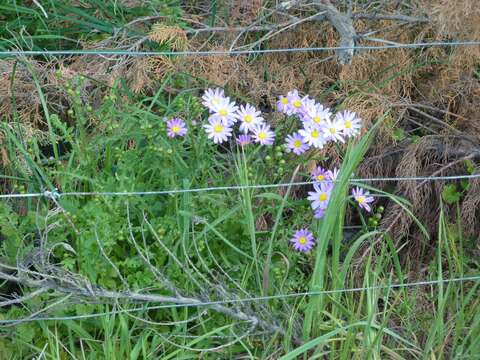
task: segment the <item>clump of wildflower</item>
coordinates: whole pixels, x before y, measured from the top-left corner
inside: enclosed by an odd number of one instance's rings
[[[345,110],[336,114],[336,120],[342,124],[343,132],[344,137],[353,137],[359,134],[361,126],[361,119],[357,116],[355,112],[347,111],[349,110]]]
[[[318,208],[325,209],[327,208],[333,188],[333,184],[328,182],[324,182],[322,183],[318,183],[314,184],[314,192],[308,192],[308,198],[311,202],[311,206],[313,210],[317,210]]]
[[[302,136],[297,132],[295,133],[287,136],[286,140],[287,152],[292,152],[297,155],[299,155],[303,153],[309,149],[309,147],[304,141]]]
[[[224,90],[219,88],[213,89],[209,88],[211,89],[207,89],[202,97],[202,104],[208,108],[211,113],[214,112],[214,108],[217,106],[225,99]]]
[[[215,117],[213,116],[208,119],[208,124],[203,125],[204,128],[207,134],[208,138],[213,139],[215,144],[219,144],[224,142],[228,140],[228,139],[232,134],[232,130],[231,126],[223,121],[220,117]]]
[[[247,103],[244,107],[242,104],[236,114],[238,119],[240,119],[240,131],[244,132],[245,134],[253,130],[257,126],[262,123],[263,123],[264,119],[260,116],[261,112],[259,111],[253,106]]]
[[[241,134],[243,135],[239,135],[236,139],[236,143],[242,147],[247,145],[251,143],[252,140],[250,135],[246,134]]]
[[[253,129],[253,137],[254,141],[262,145],[272,145],[274,141],[275,137],[275,133],[271,130],[269,125],[265,124],[261,124],[259,125]]]
[[[171,138],[184,136],[187,132],[186,124],[185,123],[182,119],[178,118],[174,118],[172,119],[167,121],[167,136]]]
[[[305,229],[297,230],[294,235],[290,241],[295,249],[295,250],[300,251],[306,253],[310,251],[313,247],[315,245],[315,241],[313,235],[309,230],[304,228]]]
[[[354,187],[356,188],[352,189],[352,194],[354,198],[357,202],[359,206],[369,212],[372,210],[369,204],[371,204],[374,200],[374,199],[370,194],[369,192],[364,190],[364,189],[358,187]]]

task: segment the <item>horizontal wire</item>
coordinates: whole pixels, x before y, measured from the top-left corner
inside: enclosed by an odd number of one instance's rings
[[[273,188],[295,186],[312,185],[318,182],[310,181],[302,182],[280,183],[272,184],[243,185],[225,186],[187,189],[178,189],[151,191],[136,191],[114,192],[69,192],[47,191],[36,193],[22,193],[0,194],[0,199],[5,198],[23,198],[44,197],[57,199],[62,197],[79,196],[137,196],[160,195],[178,194],[215,191],[252,189]],[[349,179],[350,183],[367,182],[387,182],[410,181],[438,181],[455,180],[480,178],[480,174],[471,174],[467,175],[447,176],[430,176],[402,177],[357,178]]]
[[[234,304],[261,301],[276,300],[280,299],[301,297],[308,296],[315,296],[366,291],[406,288],[419,286],[436,285],[451,283],[476,281],[480,280],[480,275],[465,277],[434,280],[429,280],[406,283],[401,283],[386,285],[380,285],[365,287],[360,287],[331,290],[303,292],[256,297],[236,299],[186,303],[176,303],[141,307],[89,314],[66,316],[39,317],[19,319],[10,319],[0,320],[0,324],[17,324],[38,321],[52,321],[75,320],[85,319],[118,314],[153,310],[174,308],[195,307],[221,305]]]
[[[32,56],[46,55],[55,56],[86,55],[119,56],[204,56],[227,55],[244,55],[282,53],[317,52],[335,50],[376,50],[391,49],[416,48],[446,46],[476,46],[480,45],[480,40],[473,40],[471,41],[431,42],[411,43],[404,43],[380,45],[365,45],[351,46],[329,47],[311,47],[289,48],[262,49],[252,50],[235,50],[189,51],[146,51],[110,50],[40,50],[36,51],[28,50],[22,50],[0,51],[0,57],[9,57]]]

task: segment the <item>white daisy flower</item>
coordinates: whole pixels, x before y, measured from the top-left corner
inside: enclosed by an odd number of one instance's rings
[[[355,112],[347,111],[349,110],[344,110],[343,112],[337,113],[335,119],[340,122],[343,126],[343,135],[347,137],[352,137],[357,136],[359,132],[361,127],[361,119],[357,116]]]
[[[344,138],[343,137],[343,124],[339,121],[336,119],[332,120],[330,119],[326,119],[322,129],[325,137],[327,141],[335,141],[333,142],[339,141],[343,143],[345,142]]]
[[[241,120],[240,127],[240,131],[246,134],[251,131],[265,120],[260,116],[261,112],[259,111],[253,106],[247,103],[244,107],[242,104],[237,112],[237,118]]]
[[[217,104],[212,107],[212,112],[213,112],[212,116],[220,119],[227,125],[233,125],[237,120],[237,112],[238,108],[234,101],[231,102],[229,97],[226,97]]]
[[[313,125],[319,126],[323,126],[323,125],[327,119],[330,119],[332,114],[329,108],[325,108],[320,104],[314,102],[306,104],[305,109],[304,121],[311,123]]]
[[[207,89],[202,97],[203,102],[201,103],[208,108],[210,112],[213,112],[213,108],[218,105],[219,105],[221,101],[225,98],[224,91],[225,90],[218,88],[214,89],[208,88],[210,89]]]
[[[211,116],[208,120],[208,124],[203,125],[204,128],[207,134],[209,139],[213,139],[215,144],[219,144],[224,142],[228,140],[228,139],[232,134],[232,128],[219,117]]]
[[[316,126],[306,125],[304,129],[299,130],[299,134],[303,137],[305,143],[316,148],[323,148],[326,142],[326,140],[323,133],[322,134],[322,129]]]
[[[253,135],[254,141],[262,145],[272,145],[274,141],[275,137],[275,133],[271,130],[269,125],[262,123],[253,129]]]

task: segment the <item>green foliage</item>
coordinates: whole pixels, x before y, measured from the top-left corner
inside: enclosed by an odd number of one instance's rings
[[[454,184],[450,184],[445,186],[444,187],[442,193],[442,198],[445,203],[450,204],[454,204],[458,202],[461,198],[463,193],[457,190],[457,186]]]
[[[173,22],[179,22],[182,15],[182,11],[177,0],[152,0],[142,1],[133,6],[128,6],[127,3],[96,0],[87,0],[80,3],[75,1],[39,0],[33,4],[17,1],[9,1],[0,3],[0,22],[5,25],[0,27],[0,49],[7,50],[13,47],[28,50],[41,50],[46,48],[52,50],[78,49],[78,41],[89,42],[100,41],[112,36],[123,28],[132,36],[145,35],[124,27],[132,20],[142,17],[150,16],[154,13],[160,16],[166,16]]]

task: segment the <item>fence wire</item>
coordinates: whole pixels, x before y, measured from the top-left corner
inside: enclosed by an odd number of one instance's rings
[[[277,183],[269,184],[241,185],[212,187],[185,189],[180,189],[145,191],[105,192],[60,192],[56,190],[50,191],[49,190],[36,193],[22,193],[0,194],[0,199],[17,198],[27,198],[44,197],[57,199],[63,197],[70,197],[109,196],[141,196],[164,195],[216,191],[233,190],[276,188],[295,186],[313,185],[318,182],[310,181],[302,182]],[[461,180],[480,178],[480,174],[471,174],[467,175],[445,176],[428,176],[406,177],[389,177],[367,178],[353,178],[348,181],[352,183],[373,182],[388,182],[411,181],[438,181]]]
[[[147,56],[221,56],[229,55],[232,56],[247,55],[285,53],[316,52],[332,51],[351,50],[373,50],[396,49],[410,49],[430,47],[467,46],[480,46],[480,40],[473,40],[471,41],[424,42],[418,43],[398,43],[382,45],[363,45],[330,47],[311,47],[289,48],[263,49],[239,50],[224,50],[202,51],[139,51],[107,49],[93,50],[22,50],[0,51],[0,57],[48,56],[65,56],[84,55],[107,56],[134,56],[138,57]]]
[[[401,283],[386,285],[378,285],[366,287],[347,288],[330,290],[301,292],[257,297],[212,301],[185,303],[174,303],[140,307],[81,315],[65,316],[33,317],[28,317],[21,319],[8,319],[0,320],[0,325],[16,324],[39,321],[55,321],[78,320],[94,318],[104,316],[153,310],[192,307],[206,307],[218,305],[223,305],[236,304],[260,301],[279,300],[289,298],[307,297],[316,296],[367,291],[396,289],[405,288],[453,283],[459,283],[476,281],[480,281],[480,274],[473,276],[412,282],[408,283]]]

